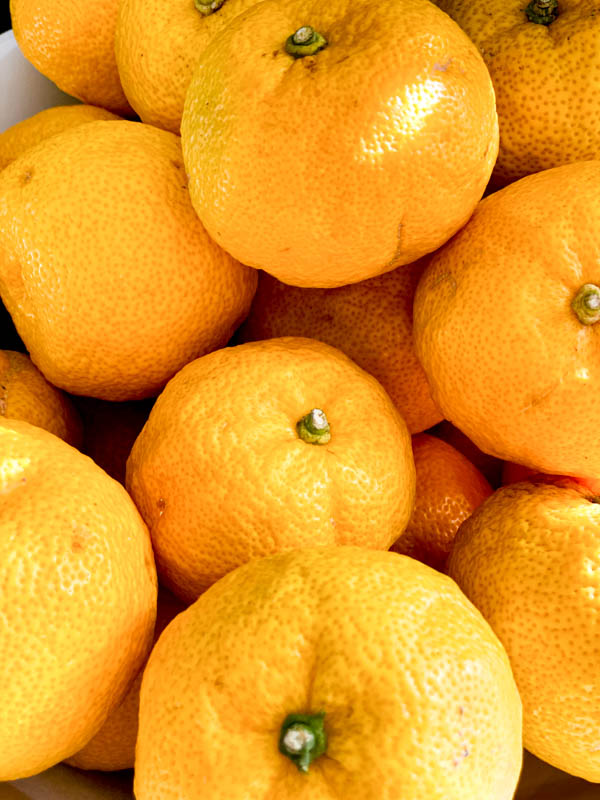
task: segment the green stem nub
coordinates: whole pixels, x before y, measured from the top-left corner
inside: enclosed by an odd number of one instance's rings
[[[308,443],[321,445],[326,444],[330,441],[331,437],[330,428],[326,415],[321,409],[314,408],[296,423],[296,430],[299,438]]]
[[[286,40],[285,47],[286,52],[296,58],[311,55],[327,46],[327,40],[310,26],[301,26]]]
[[[582,324],[589,325],[594,324],[600,320],[600,288],[594,284],[589,283],[581,286],[571,303],[571,307],[579,320]]]
[[[525,9],[528,20],[536,24],[549,25],[558,17],[558,0],[532,0]]]
[[[217,11],[224,4],[225,0],[194,0],[194,5],[197,10],[204,16],[208,16]]]
[[[281,728],[279,740],[279,751],[293,761],[301,772],[307,773],[312,762],[326,751],[327,741],[324,726],[325,711],[314,714],[289,714],[285,719]]]

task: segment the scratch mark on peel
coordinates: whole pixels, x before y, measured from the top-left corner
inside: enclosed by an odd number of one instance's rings
[[[398,224],[396,231],[396,239],[397,241],[395,250],[393,255],[391,259],[387,262],[386,267],[390,267],[391,265],[400,266],[399,259],[401,258],[403,245],[402,243],[403,229],[403,224],[402,219]]]
[[[431,289],[434,289],[446,281],[449,281],[452,291],[452,295],[456,294],[457,288],[457,282],[453,272],[447,271],[438,275],[432,283]]]
[[[529,410],[538,406],[559,386],[563,383],[563,375],[560,378],[547,388],[547,389],[533,397],[530,403],[520,409],[518,413],[523,413]]]

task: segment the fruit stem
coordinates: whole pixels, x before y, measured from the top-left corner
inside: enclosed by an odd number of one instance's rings
[[[225,0],[194,0],[194,5],[197,10],[204,16],[210,15],[218,10],[224,4]]]
[[[325,444],[329,442],[331,438],[330,428],[329,423],[325,414],[321,409],[313,408],[310,412],[301,418],[296,424],[296,430],[299,438],[308,443],[315,444]]]
[[[279,751],[293,761],[301,772],[307,773],[312,762],[326,751],[327,743],[324,725],[325,711],[314,714],[289,714],[285,719],[280,730],[279,745]]]
[[[529,21],[538,24],[549,26],[558,16],[558,0],[532,0],[525,9],[525,12]]]
[[[299,28],[291,35],[288,38],[285,43],[285,49],[287,53],[297,58],[313,54],[327,46],[327,40],[310,26],[306,25]]]
[[[579,320],[582,324],[589,325],[596,323],[600,320],[600,288],[594,284],[588,283],[581,286],[571,303],[571,307]]]

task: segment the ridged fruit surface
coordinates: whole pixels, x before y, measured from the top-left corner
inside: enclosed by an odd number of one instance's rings
[[[412,333],[412,309],[415,289],[424,266],[422,260],[374,278],[333,289],[315,289],[295,287],[282,283],[265,272],[259,272],[258,287],[248,317],[236,333],[235,340],[241,342],[284,336],[304,336],[318,339],[339,348],[360,366],[379,380],[401,413],[411,434],[424,430],[441,421],[441,414],[433,402],[425,374],[414,352]]]
[[[361,800],[483,800],[512,800],[521,766],[521,706],[506,653],[484,619],[449,578],[405,556],[359,547],[309,548],[252,561],[220,580],[167,627],[152,652],[142,681],[134,789],[137,800],[209,797],[213,800],[293,800],[329,800],[346,796]],[[277,747],[288,714],[316,715],[321,713],[326,747],[303,771]]]
[[[253,558],[295,548],[337,543],[387,549],[404,530],[414,506],[415,476],[410,437],[404,421],[381,385],[340,351],[320,341],[299,337],[284,337],[223,348],[188,364],[172,379],[157,400],[144,427],[134,445],[127,463],[126,485],[150,529],[161,581],[185,601],[191,602],[224,574]],[[324,415],[323,440],[312,442],[299,427],[314,410]]]
[[[459,26],[428,0],[337,0],[327,3],[302,0],[271,0],[254,5],[220,31],[201,54],[188,88],[181,126],[182,143],[192,202],[211,236],[239,261],[263,269],[285,283],[301,286],[330,287],[361,281],[413,261],[438,247],[466,222],[483,193],[497,155],[498,131],[492,83],[480,53]],[[311,55],[289,54],[287,39],[308,27],[328,43]]]

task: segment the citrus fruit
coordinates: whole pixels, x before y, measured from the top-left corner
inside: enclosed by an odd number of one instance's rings
[[[235,16],[258,0],[129,0],[122,0],[119,5],[115,37],[115,54],[121,82],[125,93],[131,105],[144,122],[178,133],[187,89],[198,57],[213,36]]]
[[[415,475],[409,435],[403,420],[382,386],[337,349],[316,340],[299,337],[283,337],[219,349],[187,365],[169,382],[157,400],[127,462],[126,485],[150,530],[161,582],[188,603],[226,573],[252,558],[299,547],[335,543],[387,549],[405,528],[414,504]]]
[[[492,492],[492,488],[482,474],[464,455],[447,443],[429,434],[421,433],[412,437],[412,447],[416,473],[416,493],[415,506],[410,520],[405,530],[392,546],[392,550],[413,557],[439,570],[443,570],[455,536],[460,525]]]
[[[115,403],[87,397],[75,397],[74,402],[81,416],[83,424],[83,433],[82,452],[89,456],[113,478],[123,484],[125,483],[126,462],[134,442],[146,421],[153,404],[153,400],[136,401]]]
[[[26,354],[8,350],[0,350],[0,416],[12,419],[18,419],[43,428],[76,447],[80,446],[82,439],[82,425],[78,412],[67,395],[49,383],[34,365]]]
[[[373,278],[334,289],[300,288],[282,283],[265,272],[259,272],[258,287],[248,316],[235,335],[235,340],[242,342],[284,336],[304,336],[318,339],[339,348],[360,366],[379,380],[401,413],[411,434],[423,431],[441,420],[441,414],[433,403],[425,374],[415,355],[412,340],[412,308],[415,289],[424,265],[419,261]]]
[[[595,435],[600,422],[600,407],[597,402],[600,374],[596,321],[600,304],[599,250],[596,233],[600,220],[600,160],[562,166],[526,177],[484,198],[465,227],[431,257],[415,293],[413,328],[416,352],[427,374],[434,400],[444,415],[486,453],[548,473],[595,477],[600,476],[600,439]]]
[[[540,472],[516,463],[507,461],[503,463],[502,476],[502,484],[505,485],[531,479],[533,477],[540,474]],[[600,494],[600,479],[596,478],[580,478],[573,476],[569,476],[575,481],[586,487],[596,494]]]
[[[438,247],[466,222],[486,187],[497,153],[498,135],[493,88],[481,55],[457,24],[427,0],[384,0],[375,5],[367,0],[320,3],[301,0],[271,0],[250,7],[214,36],[199,58],[187,92],[181,126],[182,144],[192,203],[211,236],[234,257],[251,266],[262,268],[283,282],[299,286],[333,287],[366,279],[413,261]]]
[[[0,780],[13,780],[38,773],[77,751],[96,733],[113,707],[120,702],[147,656],[151,644],[156,608],[156,575],[148,531],[126,491],[85,456],[55,436],[26,422],[0,418],[0,653]]]
[[[20,49],[33,66],[65,92],[89,104],[96,105],[126,116],[133,114],[120,83],[114,51],[114,40],[119,0],[51,0],[44,2],[37,0],[10,0],[10,13],[13,31]]]
[[[597,495],[568,478],[544,478],[501,487],[460,526],[448,564],[449,572],[470,600],[479,608],[506,648],[523,703],[524,746],[534,754],[558,768],[591,781],[600,782],[600,751],[598,740],[600,717],[597,635],[598,606],[600,595],[600,508]]]
[[[463,29],[477,46],[489,70],[495,88],[500,135],[499,152],[493,175],[494,185],[503,185],[527,175],[570,162],[600,158],[600,129],[596,122],[600,113],[600,51],[598,47],[600,20],[594,0],[578,0],[560,3],[555,0],[532,0],[526,4],[518,0],[492,0],[484,4],[461,0],[435,0],[436,4],[451,16]]]
[[[123,120],[90,122],[44,140],[0,172],[0,293],[34,362],[50,382],[67,391],[114,401],[140,399],[157,394],[172,375],[188,361],[225,343],[247,313],[256,285],[256,271],[239,264],[210,239],[190,204],[178,136],[149,125]]]
[[[145,666],[145,662],[137,674],[122,702],[111,712],[98,732],[76,753],[64,761],[80,769],[107,771],[114,771],[133,768],[135,757],[135,748],[138,730],[139,692]],[[153,643],[154,644],[169,622],[186,607],[167,590],[159,585]]]
[[[450,579],[406,556],[354,547],[329,547],[305,549],[254,560],[221,579],[166,628],[150,656],[142,682],[134,784],[136,799],[207,796],[214,800],[266,799],[325,800],[332,798],[427,800],[511,800],[522,762],[520,702],[506,654],[488,625]]]
[[[5,167],[30,147],[51,136],[78,125],[95,120],[121,119],[105,109],[96,106],[84,104],[74,104],[57,106],[45,109],[17,123],[0,133],[0,170]]]

